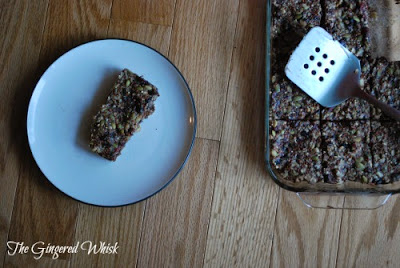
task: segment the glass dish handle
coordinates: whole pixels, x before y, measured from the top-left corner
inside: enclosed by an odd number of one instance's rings
[[[300,199],[306,206],[310,208],[327,209],[335,209],[358,210],[371,210],[376,209],[386,204],[392,194],[380,195],[382,194],[352,194],[348,193],[342,194],[316,193],[297,192],[297,195]]]

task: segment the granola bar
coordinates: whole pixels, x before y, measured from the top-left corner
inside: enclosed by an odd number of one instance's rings
[[[369,144],[370,126],[369,121],[356,121],[352,122],[326,122],[322,124],[323,158],[323,171],[325,178],[325,182],[332,183],[342,183],[346,180],[355,180],[365,182],[367,182],[372,170],[372,159]]]
[[[94,121],[92,125],[91,132],[90,147],[92,151],[109,160],[115,161],[120,154],[125,145],[132,135],[140,130],[140,123],[146,118],[153,113],[155,109],[154,102],[159,95],[157,88],[141,77],[133,73],[125,68],[119,75],[107,99],[106,103],[101,106],[101,108],[94,117]]]
[[[385,58],[381,58],[374,61],[372,65],[372,71],[370,83],[372,88],[373,88],[377,98],[383,102],[397,109],[400,109],[400,62],[388,62]],[[384,114],[378,109],[372,106],[372,116],[374,119],[391,120]]]
[[[314,120],[320,118],[320,105],[317,103],[293,83],[286,78],[280,75],[276,74],[271,77],[271,87],[272,85],[271,94],[271,106],[272,114],[273,118],[277,119],[290,120],[305,120]]]
[[[371,136],[371,142],[373,161],[373,174],[369,180],[372,183],[378,184],[395,182],[400,180],[400,124],[398,123],[373,121],[371,124],[372,135]]]
[[[272,122],[271,136],[271,150],[272,162],[275,168],[279,170],[281,175],[282,175],[287,179],[297,182],[305,180],[311,183],[316,183],[318,178],[322,178],[321,162],[322,156],[320,149],[321,137],[320,126],[319,121],[289,121],[277,120]]]
[[[364,55],[369,53],[370,47],[370,40],[368,24],[369,15],[368,8],[368,0],[325,0],[325,20],[324,22],[326,30],[331,33],[333,37],[345,46],[354,54],[358,57],[363,57]]]

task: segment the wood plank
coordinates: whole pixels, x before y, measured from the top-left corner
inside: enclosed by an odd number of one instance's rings
[[[75,231],[75,222],[77,215],[78,209],[77,205],[78,203],[60,192],[47,180],[36,165],[26,158],[27,165],[21,170],[21,174],[18,185],[14,210],[9,235],[9,241],[24,242],[25,245],[32,246],[35,242],[42,241],[46,244],[50,243],[53,245],[72,245]],[[6,264],[18,263],[21,255],[6,256]],[[62,254],[59,259],[64,260],[68,258],[67,254]],[[23,266],[26,259],[21,258],[21,262],[19,265]],[[29,255],[33,258],[33,253],[29,251]]]
[[[271,267],[335,267],[337,252],[339,244],[339,238],[342,210],[315,209],[311,209],[305,206],[295,193],[282,190],[278,205],[273,244],[272,253]],[[329,205],[336,207],[342,207],[344,200],[344,196],[331,196],[327,198],[323,198],[316,196],[313,203],[322,207]]]
[[[51,185],[41,173],[30,155],[29,149],[25,149],[26,158],[21,160],[24,164],[21,169],[9,238],[14,241],[23,241],[28,245],[38,241],[59,245],[72,245],[74,240],[75,224],[78,213],[78,203],[62,194]],[[95,1],[82,1],[78,0],[70,1],[62,1],[54,0],[49,3],[39,62],[39,72],[43,71],[53,61],[63,53],[82,42],[106,36],[111,9],[111,0]],[[42,10],[31,15],[37,17],[42,17],[45,12]],[[18,256],[7,256],[5,264],[11,264],[10,258],[18,258]],[[69,254],[62,254],[59,260],[71,258]],[[29,30],[35,29],[35,24],[30,24]],[[12,260],[13,263],[18,263],[18,260]],[[24,266],[22,258],[20,265]],[[26,37],[22,37],[25,42]]]
[[[43,257],[38,260],[35,260],[32,255],[21,255],[17,257],[8,258],[7,263],[4,267],[25,267],[34,268],[38,267],[43,268],[66,268],[70,267],[69,262],[69,260],[63,260],[59,259],[55,260],[50,257]]]
[[[40,60],[42,72],[55,60],[64,53],[73,48],[83,43],[97,39],[106,38],[109,24],[109,20],[111,12],[112,0],[60,0],[51,0],[48,11],[47,21],[43,43],[43,48],[41,52]]]
[[[400,212],[400,198],[396,195],[389,200],[387,204],[382,207],[375,210],[353,211],[344,211],[342,225],[340,235],[340,244],[337,265],[339,267],[398,267],[400,262],[400,256],[398,253],[398,247],[400,243],[400,228],[399,224]],[[367,196],[365,200],[345,198],[347,204],[353,206],[359,206],[371,201]]]
[[[29,1],[14,1],[0,0],[0,7],[0,79],[1,83],[0,92],[0,137],[0,175],[1,180],[0,195],[0,266],[2,266],[6,250],[6,245],[11,219],[12,212],[21,163],[29,151],[26,140],[26,118],[27,106],[31,92],[36,81],[35,72],[37,65],[45,21],[45,17],[48,1],[33,2]],[[35,25],[34,29],[30,25]]]
[[[108,37],[111,38],[119,38],[132,40],[140,42],[145,44],[157,50],[164,55],[168,55],[168,51],[170,43],[171,30],[171,26],[166,26],[149,24],[138,22],[129,22],[121,20],[112,20],[110,26]]]
[[[138,257],[138,251],[145,207],[145,202],[118,208],[105,208],[89,206],[84,204],[80,205],[75,242],[91,241],[97,245],[101,241],[108,243],[119,243],[118,255],[87,255],[87,252],[81,251],[72,257],[71,262],[71,267],[82,267],[94,265],[97,267],[135,267]],[[167,54],[170,40],[171,26],[154,25],[137,22],[130,22],[119,20],[112,20],[108,32],[108,37],[130,39],[138,41],[148,45],[156,49],[162,53]]]
[[[233,45],[233,41],[237,19],[238,5],[239,0],[204,0],[188,1],[178,0],[176,4],[176,11],[171,41],[170,58],[177,66],[181,71],[187,80],[192,90],[196,104],[198,119],[198,126],[197,137],[216,140],[220,140],[225,103]]]
[[[264,144],[264,122],[265,32],[265,15],[266,1],[261,0],[241,1],[232,62],[224,124],[217,170],[217,174],[205,260],[205,267],[246,267],[250,265],[254,267],[268,267],[274,227],[279,188],[269,177],[265,168],[263,152]]]
[[[203,263],[211,205],[218,151],[219,143],[215,141],[196,139],[196,141],[189,161],[180,174],[167,188],[147,201],[144,224],[138,267],[201,267]]]
[[[114,0],[112,10],[112,18],[117,19],[154,24],[171,26],[173,22],[175,4],[176,0],[165,0],[161,1],[157,0]]]
[[[79,250],[78,253],[73,255],[71,259],[71,267],[135,267],[137,261],[140,238],[142,226],[145,202],[142,202],[137,204],[115,208],[104,208],[81,204],[77,225],[74,246],[78,241],[80,244],[90,240],[93,244],[100,245],[100,242],[113,245],[118,244],[117,254],[93,254],[88,255],[88,251]]]

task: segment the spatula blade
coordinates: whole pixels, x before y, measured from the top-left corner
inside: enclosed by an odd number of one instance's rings
[[[360,76],[360,62],[352,53],[338,42],[334,40],[330,34],[320,27],[314,27],[304,38],[292,54],[285,68],[285,72],[287,77],[311,97],[325,107],[332,107],[337,105],[351,96],[354,85],[358,83]]]

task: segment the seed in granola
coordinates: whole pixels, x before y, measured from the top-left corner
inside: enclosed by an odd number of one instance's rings
[[[368,183],[368,179],[364,174],[362,177],[362,182],[364,183]]]
[[[298,108],[302,106],[301,103],[295,102],[294,101],[293,105]]]
[[[296,96],[292,99],[296,102],[298,102],[302,100],[304,98],[302,96],[298,95],[299,96]]]
[[[357,169],[362,171],[363,170],[367,167],[361,162],[356,162],[356,167]]]

